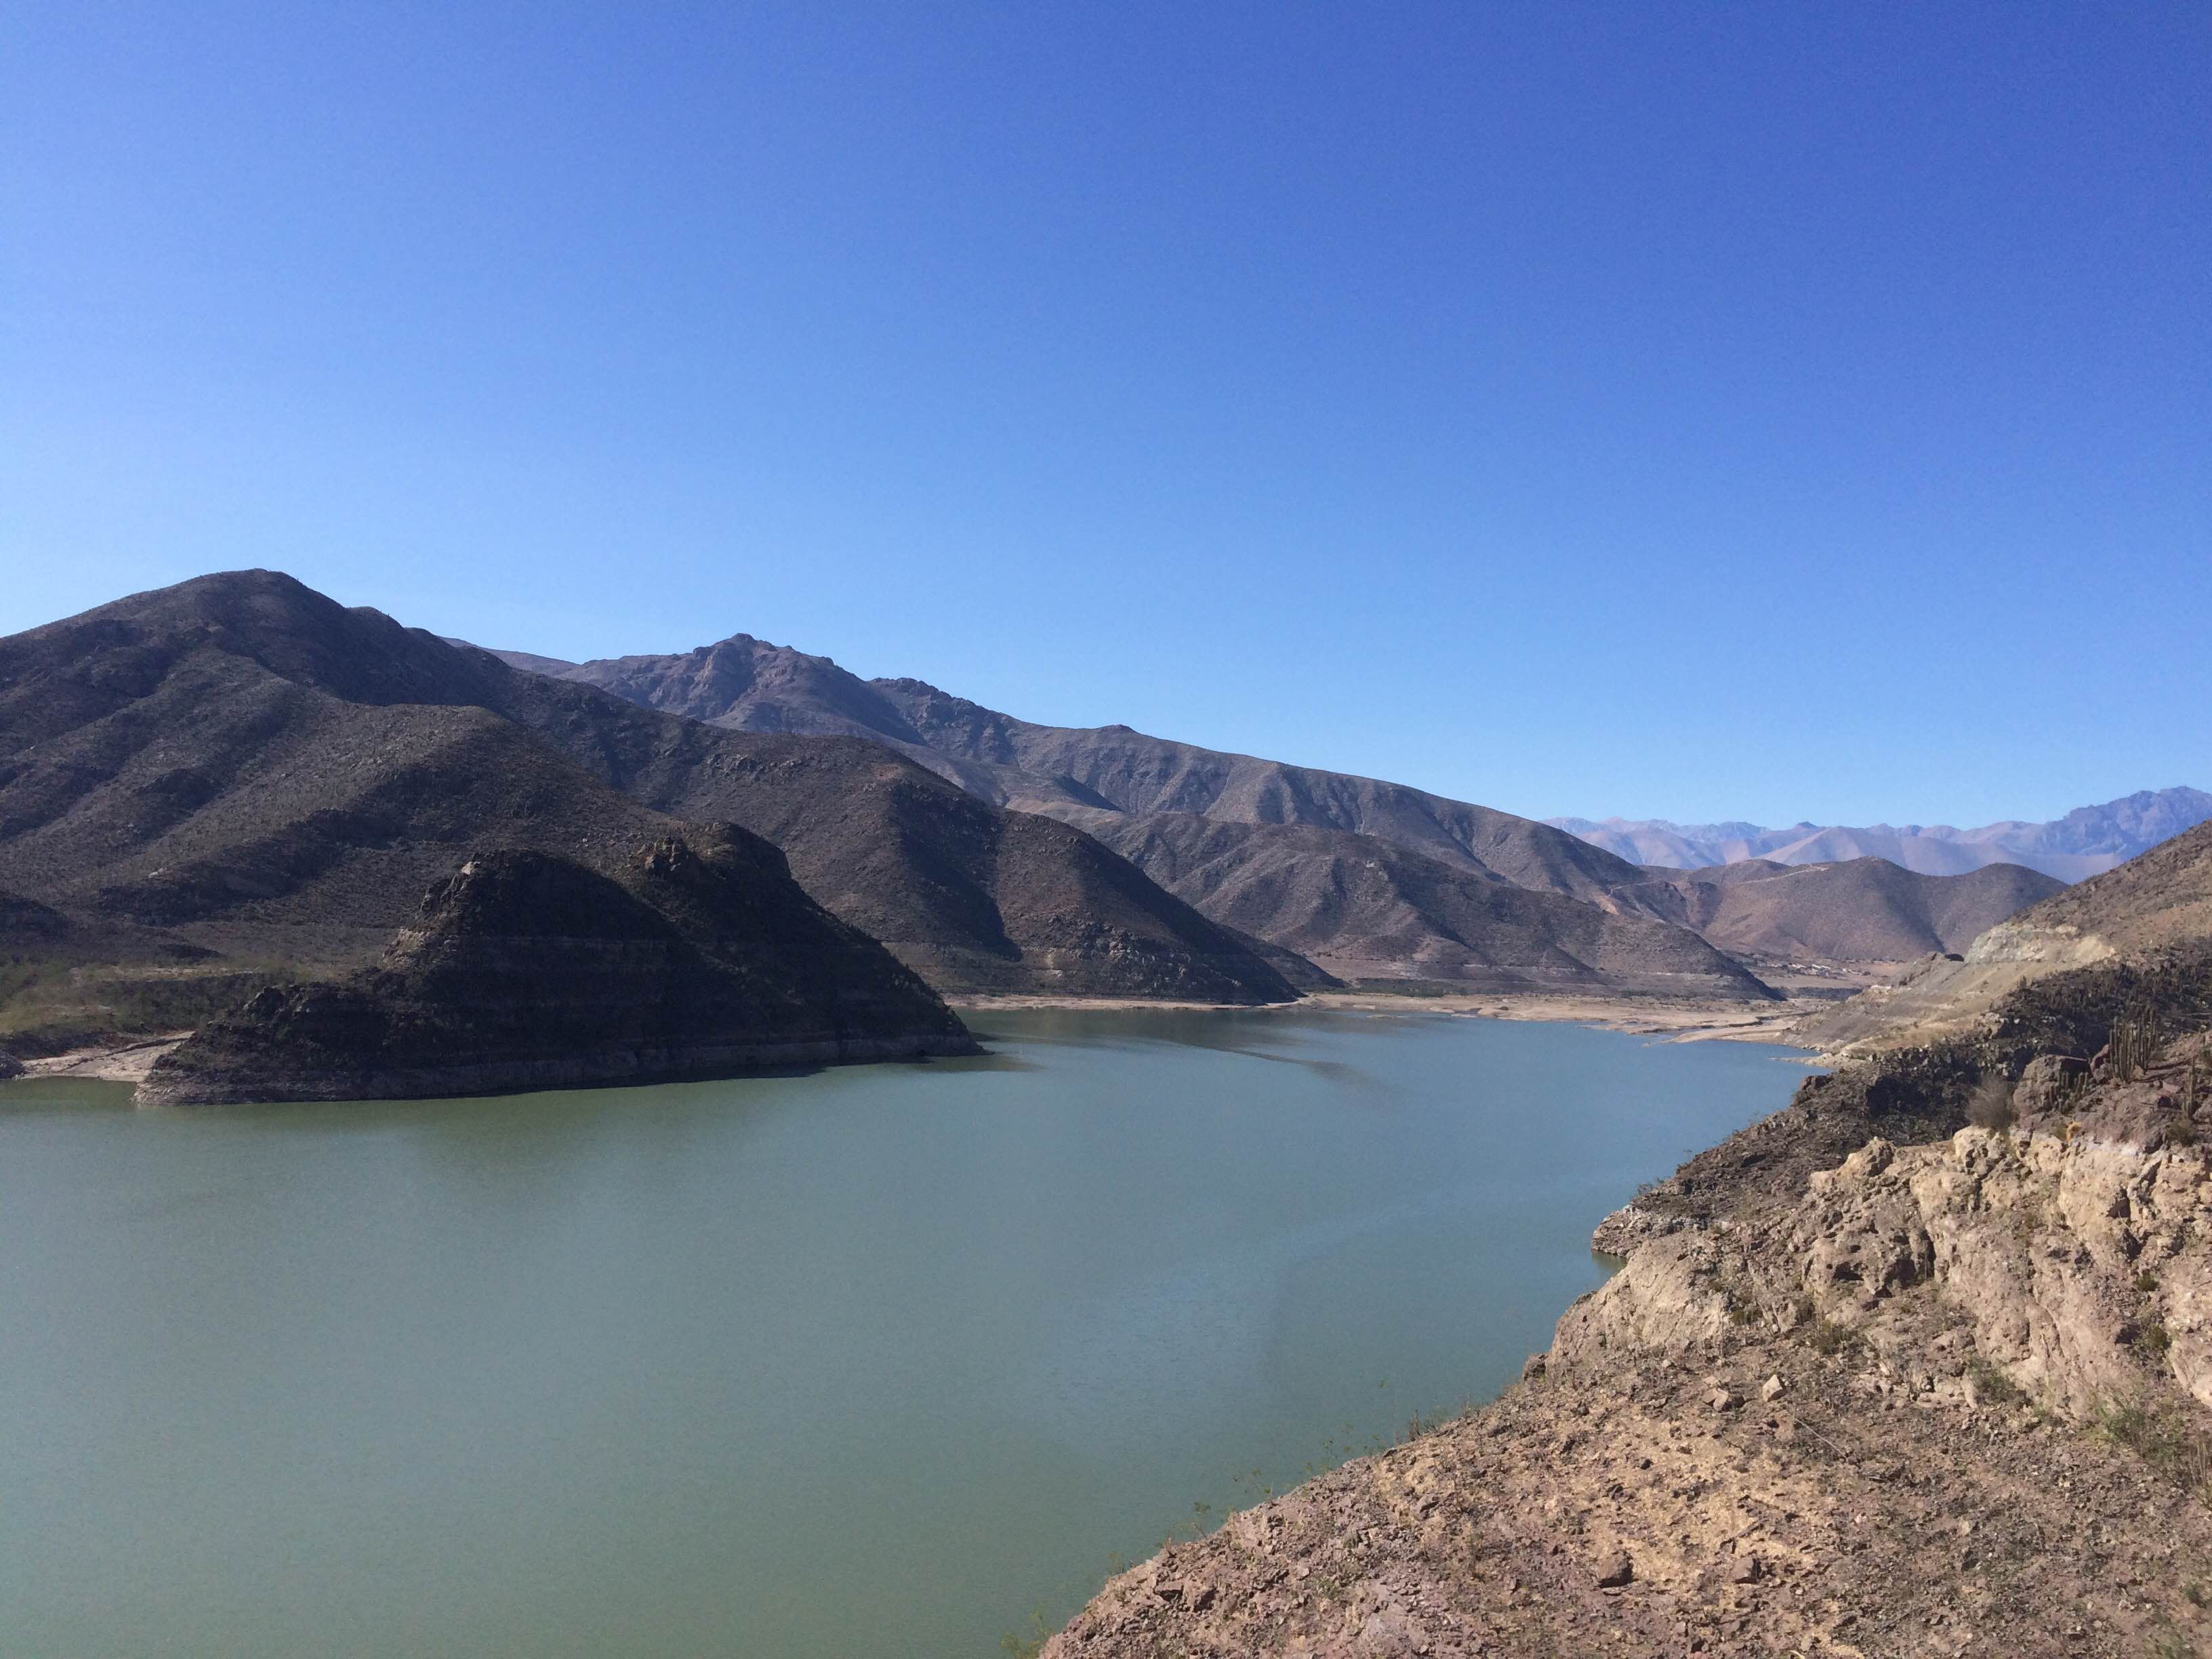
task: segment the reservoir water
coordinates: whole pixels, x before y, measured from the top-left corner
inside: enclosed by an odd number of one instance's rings
[[[1035,1012],[975,1015],[989,1058],[732,1082],[426,1103],[137,1114],[119,1085],[31,1080],[0,1086],[0,1649],[16,1659],[558,1656],[646,1659],[984,1659],[1072,1613],[1112,1570],[1313,1471],[1498,1391],[1602,1269],[1586,1243],[1595,1221],[1683,1156],[1782,1104],[1801,1074],[1778,1048],[1663,1043],[1564,1025],[1347,1014]]]

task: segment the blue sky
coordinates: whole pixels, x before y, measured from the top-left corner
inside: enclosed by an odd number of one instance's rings
[[[1519,811],[1851,822],[2039,817],[2138,787],[2212,781],[2212,10],[2202,6],[1060,5],[109,5],[15,0],[0,31],[0,632],[210,569],[262,563],[436,630],[568,656],[678,649],[741,629],[1056,723],[1107,723],[1407,781]]]

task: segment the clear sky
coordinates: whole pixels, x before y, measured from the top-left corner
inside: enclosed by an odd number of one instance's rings
[[[2137,788],[2212,777],[2212,6],[2106,4],[109,4],[16,0],[0,11],[0,632],[210,569],[261,563],[438,631],[568,657],[683,648],[742,630],[1054,723],[1107,723],[1411,782],[1517,811],[1850,822],[2038,817]]]

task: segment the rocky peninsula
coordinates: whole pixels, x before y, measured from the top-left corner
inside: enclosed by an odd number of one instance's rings
[[[1505,1654],[2183,1655],[2212,1635],[2212,1161],[2198,1136],[2212,1127],[2212,949],[2064,971],[2014,989],[1971,1033],[1808,1080],[1786,1109],[1697,1157],[1600,1226],[1595,1243],[1625,1265],[1560,1319],[1552,1347],[1498,1402],[1327,1474],[1117,1577],[1043,1651],[1046,1659],[1292,1654],[1373,1659]]]
[[[399,933],[377,967],[338,982],[268,987],[161,1058],[137,1088],[140,1103],[155,1105],[436,1097],[710,1076],[760,1068],[976,1052],[973,1037],[935,993],[876,942],[831,915],[799,890],[774,846],[733,826],[707,826],[641,844],[609,874],[544,852],[506,848],[474,856],[428,892],[416,924]]]

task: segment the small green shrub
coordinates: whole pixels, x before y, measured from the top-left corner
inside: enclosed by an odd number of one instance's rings
[[[2136,1452],[2146,1463],[2203,1501],[2212,1502],[2212,1438],[2190,1423],[2180,1412],[2142,1396],[2135,1399],[2106,1401],[2092,1412],[2092,1429],[2112,1443]]]
[[[1856,1335],[1848,1328],[1826,1316],[1814,1320],[1807,1333],[1807,1341],[1818,1353],[1831,1356],[1844,1352],[1856,1344]]]
[[[1973,1385],[1977,1397],[1981,1402],[2001,1406],[2016,1404],[2025,1399],[2025,1394],[2008,1375],[1981,1354],[1976,1353],[1967,1359],[1965,1371]]]

